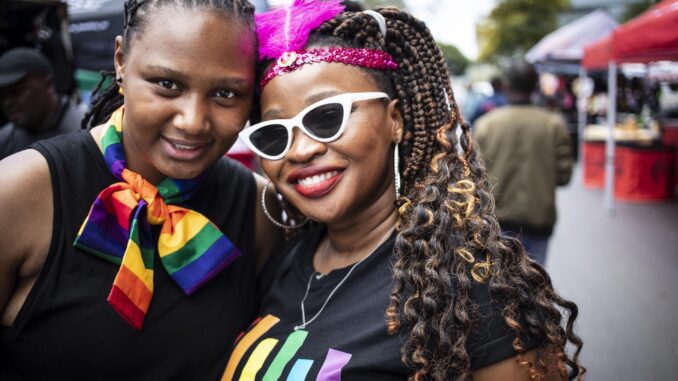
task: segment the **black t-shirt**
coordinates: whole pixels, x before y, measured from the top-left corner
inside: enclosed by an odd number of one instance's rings
[[[275,274],[270,290],[263,300],[260,318],[239,338],[227,367],[226,380],[340,380],[405,380],[409,372],[400,361],[403,336],[387,334],[385,314],[392,285],[391,257],[395,240],[395,234],[355,268],[333,295],[319,316],[304,329],[295,330],[295,326],[302,324],[301,303],[308,286],[308,295],[304,304],[307,322],[316,315],[331,293],[346,276],[352,266],[335,270],[317,279],[312,263],[313,254],[323,234],[323,228],[318,228],[289,243],[283,251],[266,266],[262,283],[266,285],[266,277]],[[514,337],[506,326],[500,313],[501,303],[490,300],[486,286],[477,283],[472,290],[472,297],[480,306],[481,319],[476,325],[467,345],[474,370],[515,355],[511,342]],[[291,264],[287,265],[283,258],[292,255]],[[534,343],[528,342],[527,348],[534,347]]]
[[[254,248],[254,230],[256,186],[252,173],[234,161],[224,158],[212,166],[194,195],[186,202],[186,206],[205,215],[241,250],[241,256],[189,297],[169,276],[156,255],[154,267],[154,294],[141,332],[132,328],[108,305],[107,298],[119,267],[94,255],[73,247],[73,242],[98,193],[116,180],[110,173],[96,144],[88,131],[80,131],[38,143],[34,146],[48,161],[54,197],[53,234],[49,253],[39,276],[12,325],[0,331],[0,380],[215,380],[222,373],[235,338],[254,319],[257,305]]]

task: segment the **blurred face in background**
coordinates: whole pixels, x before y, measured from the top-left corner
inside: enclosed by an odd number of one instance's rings
[[[0,88],[0,104],[3,113],[7,119],[17,127],[26,129],[35,132],[41,127],[43,127],[46,119],[50,118],[56,102],[52,79],[50,75],[28,75],[14,84]]]

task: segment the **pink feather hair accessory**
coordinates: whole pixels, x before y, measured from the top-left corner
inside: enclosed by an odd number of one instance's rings
[[[277,59],[287,52],[297,52],[304,48],[311,32],[326,21],[333,18],[345,9],[340,0],[294,0],[294,2],[290,5],[255,15],[257,33],[259,45],[259,54],[260,60],[271,59]]]

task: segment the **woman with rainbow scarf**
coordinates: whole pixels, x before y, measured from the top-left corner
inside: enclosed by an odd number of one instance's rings
[[[261,159],[261,167],[288,204],[309,221],[293,227],[268,211],[278,226],[299,230],[279,254],[273,257],[263,273],[272,285],[264,297],[259,318],[239,338],[221,380],[495,380],[555,380],[581,378],[584,371],[578,360],[583,341],[572,331],[578,307],[557,295],[545,270],[527,257],[519,241],[502,235],[494,214],[493,200],[467,124],[462,120],[452,92],[446,62],[425,24],[392,7],[362,12],[343,12],[339,1],[296,0],[292,5],[256,16],[260,59],[259,100],[254,123],[239,134]]]
[[[115,40],[115,81],[101,91],[83,125],[91,128],[40,143],[0,162],[0,360],[1,380],[157,380],[216,379],[223,370],[235,336],[254,318],[256,303],[256,265],[276,243],[281,235],[256,208],[265,182],[238,164],[223,157],[247,121],[255,88],[256,40],[252,5],[243,0],[126,0],[124,33]]]

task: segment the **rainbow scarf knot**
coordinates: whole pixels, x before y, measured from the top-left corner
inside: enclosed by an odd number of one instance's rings
[[[121,138],[124,109],[121,107],[112,114],[101,140],[102,153],[111,172],[120,182],[113,184],[101,191],[92,206],[75,240],[74,246],[120,266],[107,300],[127,323],[140,330],[150,305],[154,289],[153,278],[156,249],[162,265],[187,296],[192,294],[202,285],[216,275],[240,255],[240,251],[213,223],[200,213],[178,205],[191,197],[203,178],[184,180],[166,178],[156,187],[141,176],[127,168]],[[154,239],[152,225],[160,225],[160,231]]]

